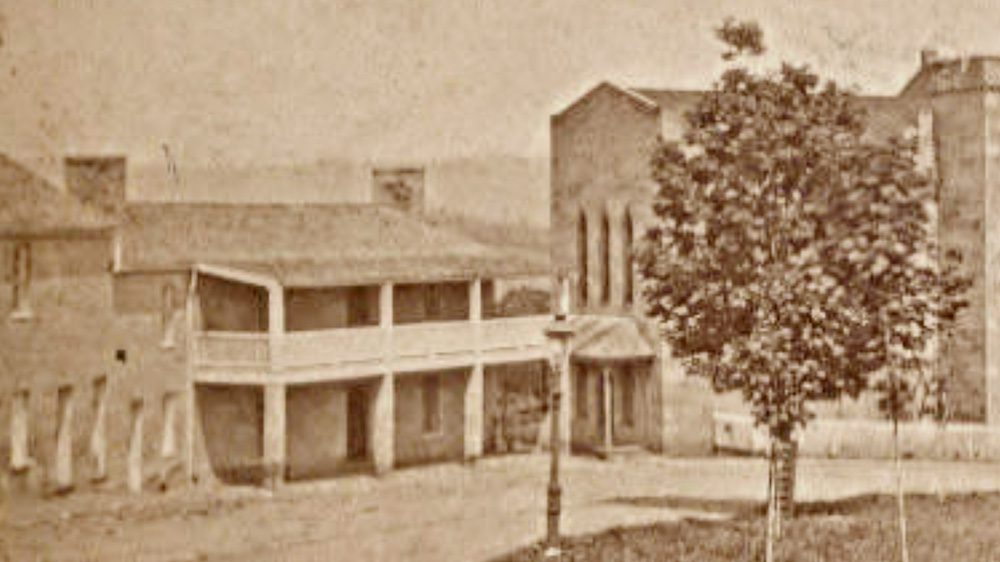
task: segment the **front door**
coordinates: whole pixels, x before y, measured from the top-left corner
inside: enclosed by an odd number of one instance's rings
[[[364,459],[367,455],[368,414],[367,409],[367,393],[364,387],[353,387],[348,391],[347,400],[347,452],[349,460],[357,460]]]

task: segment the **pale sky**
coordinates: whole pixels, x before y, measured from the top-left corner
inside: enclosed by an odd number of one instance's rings
[[[637,86],[706,88],[719,71],[719,48],[710,31],[727,15],[757,19],[764,29],[770,57],[809,63],[823,74],[871,93],[895,93],[916,69],[921,47],[935,46],[959,53],[1000,54],[1000,5],[985,1],[886,0],[760,0],[683,2],[675,0],[347,0],[325,1],[187,0],[0,0],[3,45],[0,49],[0,110],[3,120],[0,148],[16,157],[57,159],[67,152],[119,151],[140,162],[161,159],[165,142],[182,161],[227,163],[307,161],[334,158],[418,161],[494,153],[546,156],[548,148],[548,117],[602,79]]]

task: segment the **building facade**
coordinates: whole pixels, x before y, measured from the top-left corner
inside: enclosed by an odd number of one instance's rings
[[[549,315],[502,317],[495,288],[500,280],[547,274],[546,262],[499,245],[487,246],[422,218],[423,177],[419,170],[380,170],[373,176],[371,204],[275,205],[138,203],[126,198],[126,160],[119,157],[67,158],[65,190],[59,190],[8,158],[0,161],[0,233],[7,269],[0,298],[4,318],[0,325],[0,388],[4,459],[12,486],[59,492],[93,483],[126,484],[135,491],[171,475],[179,481],[241,483],[320,477],[358,471],[380,473],[401,465],[479,458],[490,445],[504,414],[498,405],[512,382],[541,385],[551,353],[542,333]]]
[[[644,316],[640,285],[632,260],[633,250],[652,216],[650,205],[658,187],[651,181],[650,159],[659,139],[680,140],[685,128],[684,114],[696,104],[704,92],[631,88],[602,83],[551,118],[551,215],[553,268],[572,279],[573,308],[579,324],[614,324],[619,332],[630,330],[647,335],[637,347],[607,340],[601,362],[588,355],[586,348],[574,353],[573,376],[580,381],[570,402],[578,404],[573,421],[574,440],[594,444],[592,417],[613,419],[599,440],[604,446],[630,440],[625,414],[643,418],[647,446],[668,452],[699,453],[710,451],[713,412],[742,412],[739,397],[714,395],[702,381],[687,377],[665,347],[656,344],[656,327]],[[927,50],[915,75],[896,96],[858,96],[857,101],[868,113],[867,139],[881,143],[894,136],[917,135],[920,164],[941,181],[938,197],[938,235],[943,251],[956,248],[963,253],[963,268],[974,279],[969,306],[960,317],[954,342],[940,350],[940,368],[951,375],[949,396],[955,418],[993,423],[1000,419],[1000,310],[997,302],[1000,214],[1000,59],[989,56],[946,60]],[[615,378],[637,366],[648,371],[643,406],[637,406],[628,385]],[[871,399],[857,403],[820,405],[819,415],[876,415]]]

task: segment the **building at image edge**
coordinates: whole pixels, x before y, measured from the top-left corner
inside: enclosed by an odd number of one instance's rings
[[[506,281],[548,275],[546,256],[498,244],[484,244],[447,225],[437,224],[423,214],[423,171],[409,167],[373,171],[371,204],[236,204],[131,202],[126,196],[127,160],[113,156],[74,156],[65,160],[65,189],[56,188],[10,158],[0,157],[0,238],[5,267],[0,298],[0,435],[0,453],[12,479],[25,478],[38,490],[63,490],[102,482],[139,488],[167,467],[195,482],[251,482],[328,476],[348,472],[383,472],[400,465],[480,457],[495,431],[495,407],[506,377],[540,377],[551,354],[543,333],[549,315],[500,317],[497,295]]]
[[[695,106],[705,92],[626,87],[606,82],[598,85],[551,118],[551,267],[571,279],[572,315],[586,333],[596,325],[619,335],[603,343],[599,354],[576,348],[568,404],[573,404],[572,439],[577,447],[607,449],[634,441],[634,416],[627,417],[621,406],[641,393],[648,406],[640,423],[657,429],[647,437],[648,447],[679,454],[702,454],[711,451],[714,412],[746,413],[738,396],[714,395],[703,380],[688,376],[666,347],[657,343],[655,324],[644,315],[640,281],[632,263],[633,248],[652,219],[651,203],[657,187],[651,180],[650,158],[659,138],[680,141],[686,126],[684,114]],[[994,424],[1000,417],[1000,315],[997,261],[1000,251],[1000,57],[944,58],[925,50],[918,71],[896,96],[857,96],[857,102],[868,114],[865,138],[873,143],[914,134],[918,143],[918,163],[940,179],[937,234],[943,250],[961,249],[965,271],[973,278],[969,307],[959,318],[954,345],[940,351],[940,368],[952,374],[948,397],[955,418]],[[868,417],[877,415],[871,398],[818,406],[820,417]],[[645,336],[624,337],[626,332]]]

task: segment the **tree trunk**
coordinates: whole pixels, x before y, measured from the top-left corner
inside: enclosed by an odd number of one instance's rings
[[[774,562],[775,523],[776,516],[775,501],[776,496],[775,475],[775,438],[772,434],[769,441],[768,452],[768,473],[767,496],[766,521],[765,534],[765,562]]]
[[[907,532],[907,523],[905,507],[905,500],[903,484],[903,474],[900,453],[898,425],[898,415],[894,408],[893,421],[893,452],[896,476],[897,507],[898,509],[898,525],[900,545],[900,556],[901,562],[909,562]]]
[[[775,461],[776,479],[775,493],[776,497],[776,531],[777,538],[781,538],[785,521],[794,517],[794,498],[798,443],[793,440],[790,435],[782,436],[775,441],[778,447]]]

